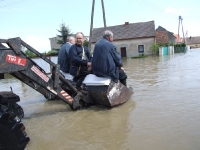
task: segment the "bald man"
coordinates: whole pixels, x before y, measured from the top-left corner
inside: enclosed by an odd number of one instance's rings
[[[62,46],[59,51],[58,58],[58,64],[60,64],[60,70],[64,72],[65,73],[69,73],[70,65],[69,54],[69,50],[74,43],[75,45],[75,38],[71,36],[67,38],[67,42],[63,45]]]
[[[117,52],[116,47],[112,42],[113,42],[113,34],[110,30],[106,30],[103,34],[103,38],[96,42],[93,55],[92,61],[92,65],[93,73],[98,76],[101,77],[107,77],[111,79],[113,81],[117,83],[118,81],[119,80],[122,84],[126,86],[126,82],[127,76],[125,73],[123,68],[122,67],[123,65],[121,57],[119,53]]]

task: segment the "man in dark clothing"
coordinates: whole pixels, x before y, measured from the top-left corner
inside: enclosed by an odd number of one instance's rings
[[[96,42],[93,55],[92,62],[92,69],[94,74],[101,77],[107,77],[111,78],[111,80],[117,83],[119,79],[120,81],[120,82],[126,86],[126,82],[127,76],[125,73],[123,68],[122,67],[123,65],[122,60],[120,54],[116,51],[116,47],[111,43],[113,40],[113,34],[111,31],[107,30],[104,32],[103,38]]]
[[[58,58],[58,64],[60,64],[60,70],[64,72],[65,73],[69,73],[70,65],[69,54],[69,50],[72,45],[75,44],[75,38],[70,36],[69,38],[68,36],[67,42],[63,45],[62,46],[59,51]]]
[[[76,82],[76,86],[79,88],[81,85],[86,76],[91,73],[91,56],[89,51],[87,47],[83,45],[85,38],[84,40],[84,36],[82,32],[78,32],[76,35],[76,44],[72,45],[72,46],[69,51],[70,63],[71,63],[70,70],[70,74],[73,75],[74,75],[71,71],[74,66],[79,69],[80,66],[79,76],[74,76],[74,79],[72,79]]]

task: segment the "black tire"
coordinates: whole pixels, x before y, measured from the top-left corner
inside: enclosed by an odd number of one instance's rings
[[[22,124],[20,119],[13,113],[8,111],[9,110],[5,108],[7,107],[3,105],[0,105],[0,150],[24,150],[26,146],[30,139],[29,138],[26,134],[24,125]]]

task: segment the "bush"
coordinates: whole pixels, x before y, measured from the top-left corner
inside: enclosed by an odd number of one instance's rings
[[[89,42],[85,40],[83,44],[83,45],[88,47],[89,43]]]
[[[58,55],[59,51],[54,50],[50,50],[52,51],[48,51],[46,54],[46,52],[42,53],[41,54],[45,56],[54,56]],[[32,58],[38,57],[36,54],[29,50],[27,50],[24,52],[27,57]]]
[[[173,42],[169,42],[168,45],[169,46],[174,46],[174,43]]]
[[[174,45],[174,51],[175,53],[179,53],[186,52],[186,44],[185,43],[182,43]]]
[[[159,52],[159,45],[154,43],[152,43],[150,47],[150,51],[151,50],[153,54],[158,54]]]
[[[53,50],[49,51],[48,51],[46,55],[49,56],[53,56],[58,55],[59,51]]]
[[[30,57],[31,58],[37,57],[37,55],[31,51],[29,50],[25,50],[25,52],[24,52],[26,56]]]

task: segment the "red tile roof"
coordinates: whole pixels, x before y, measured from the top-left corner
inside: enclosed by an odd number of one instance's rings
[[[180,37],[178,34],[174,34],[174,35],[176,38],[176,42],[178,43],[182,43],[182,38],[180,38]]]

